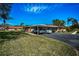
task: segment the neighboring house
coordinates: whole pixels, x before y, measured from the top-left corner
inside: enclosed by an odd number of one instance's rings
[[[6,28],[8,31],[20,31],[24,29],[24,27],[22,26],[10,26]]]
[[[4,30],[5,28],[2,26],[0,26],[0,30]]]

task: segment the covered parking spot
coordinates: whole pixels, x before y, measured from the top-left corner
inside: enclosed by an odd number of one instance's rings
[[[31,26],[26,26],[25,29],[26,32],[29,32],[37,34],[44,33],[52,33],[57,31],[58,30],[64,28],[62,26],[50,25],[33,25]]]

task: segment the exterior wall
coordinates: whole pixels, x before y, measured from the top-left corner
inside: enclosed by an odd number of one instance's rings
[[[8,29],[8,31],[21,31],[23,29]]]
[[[66,32],[66,29],[57,29],[56,32]]]
[[[11,31],[19,31],[23,30],[24,27],[18,26],[10,26],[6,28],[6,30]]]
[[[25,32],[31,32],[35,29],[33,28],[29,28],[31,27],[27,28],[26,27]]]
[[[8,29],[8,31],[15,31],[15,29]]]

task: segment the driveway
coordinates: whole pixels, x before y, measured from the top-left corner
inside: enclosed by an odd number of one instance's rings
[[[53,33],[51,34],[43,34],[43,35],[48,37],[51,38],[65,42],[74,47],[77,49],[79,49],[79,34],[74,35],[72,34],[63,34]]]

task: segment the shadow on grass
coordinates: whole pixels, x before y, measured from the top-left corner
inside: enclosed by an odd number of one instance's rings
[[[0,32],[0,43],[2,43],[6,41],[13,40],[17,39],[22,32]]]

